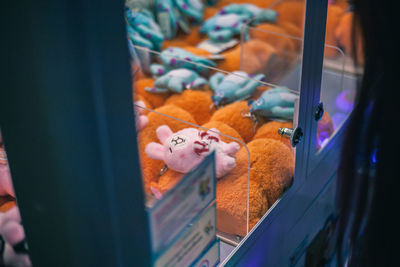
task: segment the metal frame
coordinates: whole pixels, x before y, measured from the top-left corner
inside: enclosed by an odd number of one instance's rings
[[[34,3],[23,1],[8,1],[2,15],[7,20],[6,33],[3,43],[6,52],[3,58],[6,64],[0,92],[0,123],[8,155],[13,180],[34,266],[146,266],[150,264],[150,250],[147,219],[144,208],[144,202],[134,124],[128,47],[126,43],[125,23],[123,19],[124,2],[76,0],[45,0]]]
[[[308,167],[310,159],[314,156],[311,144],[315,144],[317,121],[314,120],[314,111],[319,103],[321,84],[327,10],[327,0],[306,0],[306,7],[303,46],[303,55],[300,86],[300,100],[298,124],[303,130],[304,136],[302,141],[296,147],[296,158],[294,182],[287,192],[275,203],[246,237],[222,264],[229,266],[276,266],[278,261],[289,256],[284,254],[283,247],[275,245],[283,243],[285,234],[289,234],[289,229],[299,220],[304,212],[311,204],[316,196],[334,173],[337,167],[337,160],[333,161],[329,160],[328,166],[321,165],[314,173],[310,173]],[[333,150],[326,154],[330,160],[339,156],[338,151]],[[342,135],[337,132],[335,140],[331,140],[331,145],[340,143]]]

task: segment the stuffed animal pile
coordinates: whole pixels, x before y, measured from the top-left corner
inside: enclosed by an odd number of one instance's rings
[[[278,134],[279,127],[292,128],[294,104],[298,94],[289,88],[269,85],[278,82],[284,72],[296,63],[301,52],[305,5],[304,1],[288,0],[276,2],[272,0],[221,0],[210,6],[199,0],[161,0],[156,2],[154,12],[149,14],[141,8],[139,12],[127,7],[128,37],[130,46],[138,56],[133,59],[133,98],[147,109],[136,110],[139,149],[145,193],[160,198],[207,155],[212,151],[216,151],[217,192],[217,222],[219,231],[243,237],[257,222],[291,184],[294,172],[294,154],[289,141]],[[349,41],[351,21],[349,7],[346,1],[339,0],[329,5],[326,39],[327,43],[339,46],[348,54],[352,53]],[[328,138],[334,130],[331,118],[326,114],[319,124],[319,137]],[[326,52],[327,56],[334,57],[338,54]],[[247,199],[249,199],[249,210],[247,210]]]

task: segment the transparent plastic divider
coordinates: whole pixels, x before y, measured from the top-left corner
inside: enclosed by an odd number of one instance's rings
[[[173,132],[181,130],[184,128],[194,128],[214,134],[218,134],[221,139],[225,139],[225,143],[235,142],[240,145],[240,149],[236,154],[236,167],[227,174],[218,179],[217,186],[217,191],[221,190],[225,190],[224,194],[227,199],[231,198],[238,194],[237,190],[245,188],[245,192],[242,191],[244,199],[237,204],[245,204],[245,223],[239,226],[229,227],[228,232],[223,229],[217,229],[220,237],[228,243],[233,244],[238,244],[242,237],[246,236],[251,229],[249,224],[250,212],[252,208],[249,203],[251,182],[250,181],[250,151],[240,134],[234,128],[227,124],[226,129],[218,129],[218,126],[208,127],[203,126],[209,124],[222,124],[220,120],[214,120],[202,125],[196,122],[189,110],[172,104],[167,99],[172,97],[176,98],[180,94],[168,92],[163,104],[155,108],[151,108],[145,107],[136,103],[134,104],[137,109],[136,118],[138,118],[138,114],[143,114],[147,116],[149,121],[147,126],[138,132],[139,152],[142,161],[144,183],[148,188],[144,188],[148,196],[154,193],[149,189],[147,180],[148,178],[147,172],[155,174],[160,173],[164,165],[162,162],[158,162],[155,170],[150,170],[149,166],[143,166],[145,164],[152,165],[144,161],[144,145],[150,142],[160,142],[156,136],[155,131],[161,122],[168,120],[168,124]],[[256,85],[267,86],[276,86],[270,83],[258,80],[251,76],[245,76],[241,74],[226,71],[200,63],[185,59],[178,59],[180,61],[200,67],[208,70],[208,74],[203,76],[207,80],[212,74],[219,73],[236,77],[241,80],[256,82]],[[241,217],[231,210],[231,214],[220,215],[224,213],[218,211],[219,206],[217,197],[217,221],[217,225],[231,225],[235,218],[239,221]],[[133,48],[149,54],[153,62],[157,62],[157,58],[161,56],[161,52],[151,50],[147,48],[134,45],[132,45]],[[142,79],[155,80],[142,69],[140,75],[133,77],[134,82],[139,83]],[[224,223],[218,223],[218,220],[221,220],[221,216],[225,218],[234,218]],[[163,52],[162,56],[173,58],[177,56]],[[247,97],[235,100],[246,104]],[[244,114],[240,113],[244,120],[252,121],[250,117],[245,117]],[[201,91],[201,89],[184,89],[181,95],[187,90],[196,91]],[[161,175],[171,175],[172,171],[168,170]],[[141,95],[136,87],[134,95]],[[221,183],[227,189],[218,189]],[[233,131],[238,136],[231,135],[228,131]],[[209,109],[215,109],[217,108],[212,104]],[[159,96],[163,93],[154,93],[155,96]],[[213,92],[207,88],[202,91]],[[224,108],[224,106],[220,106],[217,110]],[[182,116],[176,116],[180,111]],[[232,183],[227,180],[232,178]],[[182,176],[175,179],[179,180]],[[218,132],[213,129],[217,128]]]
[[[283,33],[278,33],[271,30],[260,28],[263,25],[253,26],[246,25],[242,27],[241,36],[241,70],[252,74],[257,73],[262,73],[266,77],[265,82],[277,86],[284,86],[293,93],[299,94],[300,76],[300,71],[302,55],[301,50],[303,38],[293,36]],[[263,24],[268,28],[269,24]],[[275,27],[275,23],[270,25]]]

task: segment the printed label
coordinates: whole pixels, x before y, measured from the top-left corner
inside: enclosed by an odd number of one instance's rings
[[[153,254],[158,254],[164,250],[181,231],[211,203],[215,198],[216,181],[214,161],[214,152],[207,157],[192,171],[186,174],[182,179],[175,187],[165,194],[163,198],[154,204],[154,206],[148,209],[149,220],[152,243],[152,248]]]
[[[201,214],[197,220],[197,221],[187,227],[183,232],[163,254],[155,261],[154,266],[157,267],[165,267],[188,266],[197,258],[202,254],[205,249],[216,237],[216,205],[215,203]]]
[[[219,263],[220,259],[220,242],[218,239],[208,250],[205,254],[198,259],[193,265],[192,263],[192,267],[213,267],[217,265]]]

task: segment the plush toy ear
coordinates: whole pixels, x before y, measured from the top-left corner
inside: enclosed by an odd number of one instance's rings
[[[145,152],[148,157],[152,159],[160,160],[164,160],[164,148],[161,144],[153,142],[150,143],[145,146]]]
[[[157,128],[156,133],[158,138],[161,142],[163,145],[169,136],[170,137],[173,133],[171,129],[166,125],[162,125]]]

